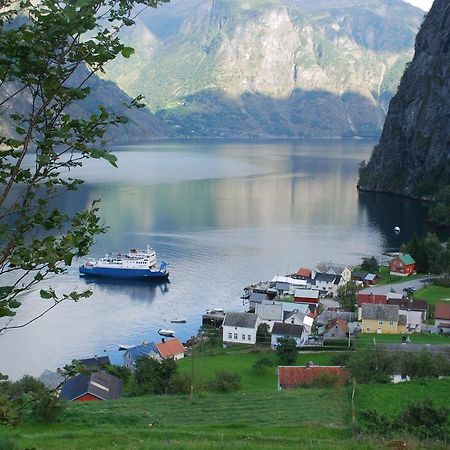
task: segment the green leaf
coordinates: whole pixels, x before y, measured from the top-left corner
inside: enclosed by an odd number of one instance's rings
[[[122,56],[126,58],[128,58],[136,51],[131,47],[124,47],[121,51]]]
[[[46,290],[42,289],[41,288],[40,293],[41,298],[46,299],[50,299],[55,298],[55,294],[50,290]]]

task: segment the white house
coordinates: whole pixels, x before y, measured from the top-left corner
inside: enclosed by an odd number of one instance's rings
[[[297,347],[303,346],[308,340],[308,335],[305,331],[303,325],[296,325],[285,323],[278,323],[278,322],[273,325],[271,336],[271,346],[274,350],[279,344],[279,339],[287,337],[293,338],[296,342]]]
[[[232,344],[256,344],[256,335],[257,329],[261,321],[256,313],[239,313],[232,312],[226,313],[223,325],[223,345]]]
[[[312,273],[312,278],[316,278],[315,277],[317,273],[325,273],[333,275],[341,275],[343,282],[344,285],[351,280],[352,268],[344,264],[335,263],[329,262],[319,262]]]
[[[341,275],[332,274],[319,272],[316,272],[314,278],[315,285],[317,289],[326,294],[335,297],[337,294],[338,287],[343,284]]]
[[[297,309],[290,311],[284,311],[283,316],[283,323],[299,325],[303,325],[303,317],[305,316],[308,306],[307,306],[304,311]]]

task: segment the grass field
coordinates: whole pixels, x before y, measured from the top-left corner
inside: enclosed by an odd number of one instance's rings
[[[367,348],[373,346],[373,339],[377,343],[402,343],[401,335],[389,334],[376,334],[360,333],[354,341],[356,347],[363,348]],[[450,344],[450,336],[440,335],[428,333],[414,333],[408,335],[411,343],[420,344]]]
[[[419,290],[414,293],[414,298],[420,299],[427,300],[429,304],[446,303],[450,303],[450,287],[446,287],[431,285]]]
[[[225,370],[231,372],[239,373],[241,377],[242,389],[248,391],[272,390],[277,389],[276,358],[276,354],[269,350],[263,350],[258,353],[248,351],[239,353],[234,351],[232,354],[218,354],[214,356],[208,356],[206,351],[202,359],[199,353],[194,354],[194,379],[197,386],[203,385],[209,380],[213,378],[216,372]],[[307,361],[312,361],[316,364],[321,365],[329,365],[333,353],[329,352],[323,352],[312,354],[308,353],[298,354],[296,365],[304,365]],[[267,368],[264,374],[255,374],[251,367],[255,362],[264,357],[268,358],[273,362],[273,366]],[[190,375],[192,367],[192,358],[186,358],[178,362],[179,371]]]

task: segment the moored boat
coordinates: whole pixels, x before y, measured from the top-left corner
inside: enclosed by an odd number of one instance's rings
[[[144,279],[156,281],[168,280],[169,275],[168,262],[162,261],[159,267],[157,267],[156,252],[148,246],[146,250],[131,249],[127,254],[115,253],[117,254],[109,253],[97,261],[96,259],[89,260],[79,267],[79,271],[80,275],[87,276],[109,278],[132,279]]]
[[[166,329],[159,329],[158,332],[159,335],[169,337],[174,337],[175,333],[175,331],[174,330]]]
[[[171,323],[186,323],[186,319],[173,319],[172,318]]]

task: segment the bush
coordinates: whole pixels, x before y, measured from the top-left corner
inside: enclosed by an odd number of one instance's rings
[[[272,362],[268,357],[264,357],[254,362],[253,366],[252,364],[252,370],[255,374],[260,375],[266,373],[266,369],[274,364]]]
[[[347,367],[353,377],[360,383],[388,383],[395,371],[395,360],[393,355],[379,346],[372,348],[357,350],[350,356],[347,363]]]
[[[241,387],[241,378],[239,374],[225,371],[215,373],[215,378],[208,383],[208,389],[217,392],[231,392],[239,390]]]
[[[131,374],[130,370],[126,367],[124,366],[114,365],[110,364],[112,365],[106,365],[104,368],[105,371],[111,375],[115,376],[120,379],[126,384],[129,379],[131,375]]]
[[[191,380],[189,376],[184,374],[174,373],[170,379],[167,392],[171,394],[186,394],[190,392]]]
[[[347,365],[348,361],[352,354],[353,353],[347,352],[342,352],[332,355],[331,360],[331,364],[333,365],[340,366],[342,367]]]
[[[57,397],[57,395],[49,391],[44,392],[39,394],[34,395],[31,401],[31,412],[33,417],[39,421],[49,423],[54,422],[61,416],[65,409],[66,404]]]
[[[276,351],[277,356],[279,365],[284,366],[294,364],[296,361],[298,353],[296,346],[296,342],[293,338],[288,337],[284,338],[278,338],[278,345]]]
[[[0,437],[0,450],[14,450],[18,449],[18,447],[16,443],[12,437],[8,437],[4,436],[6,437]]]

